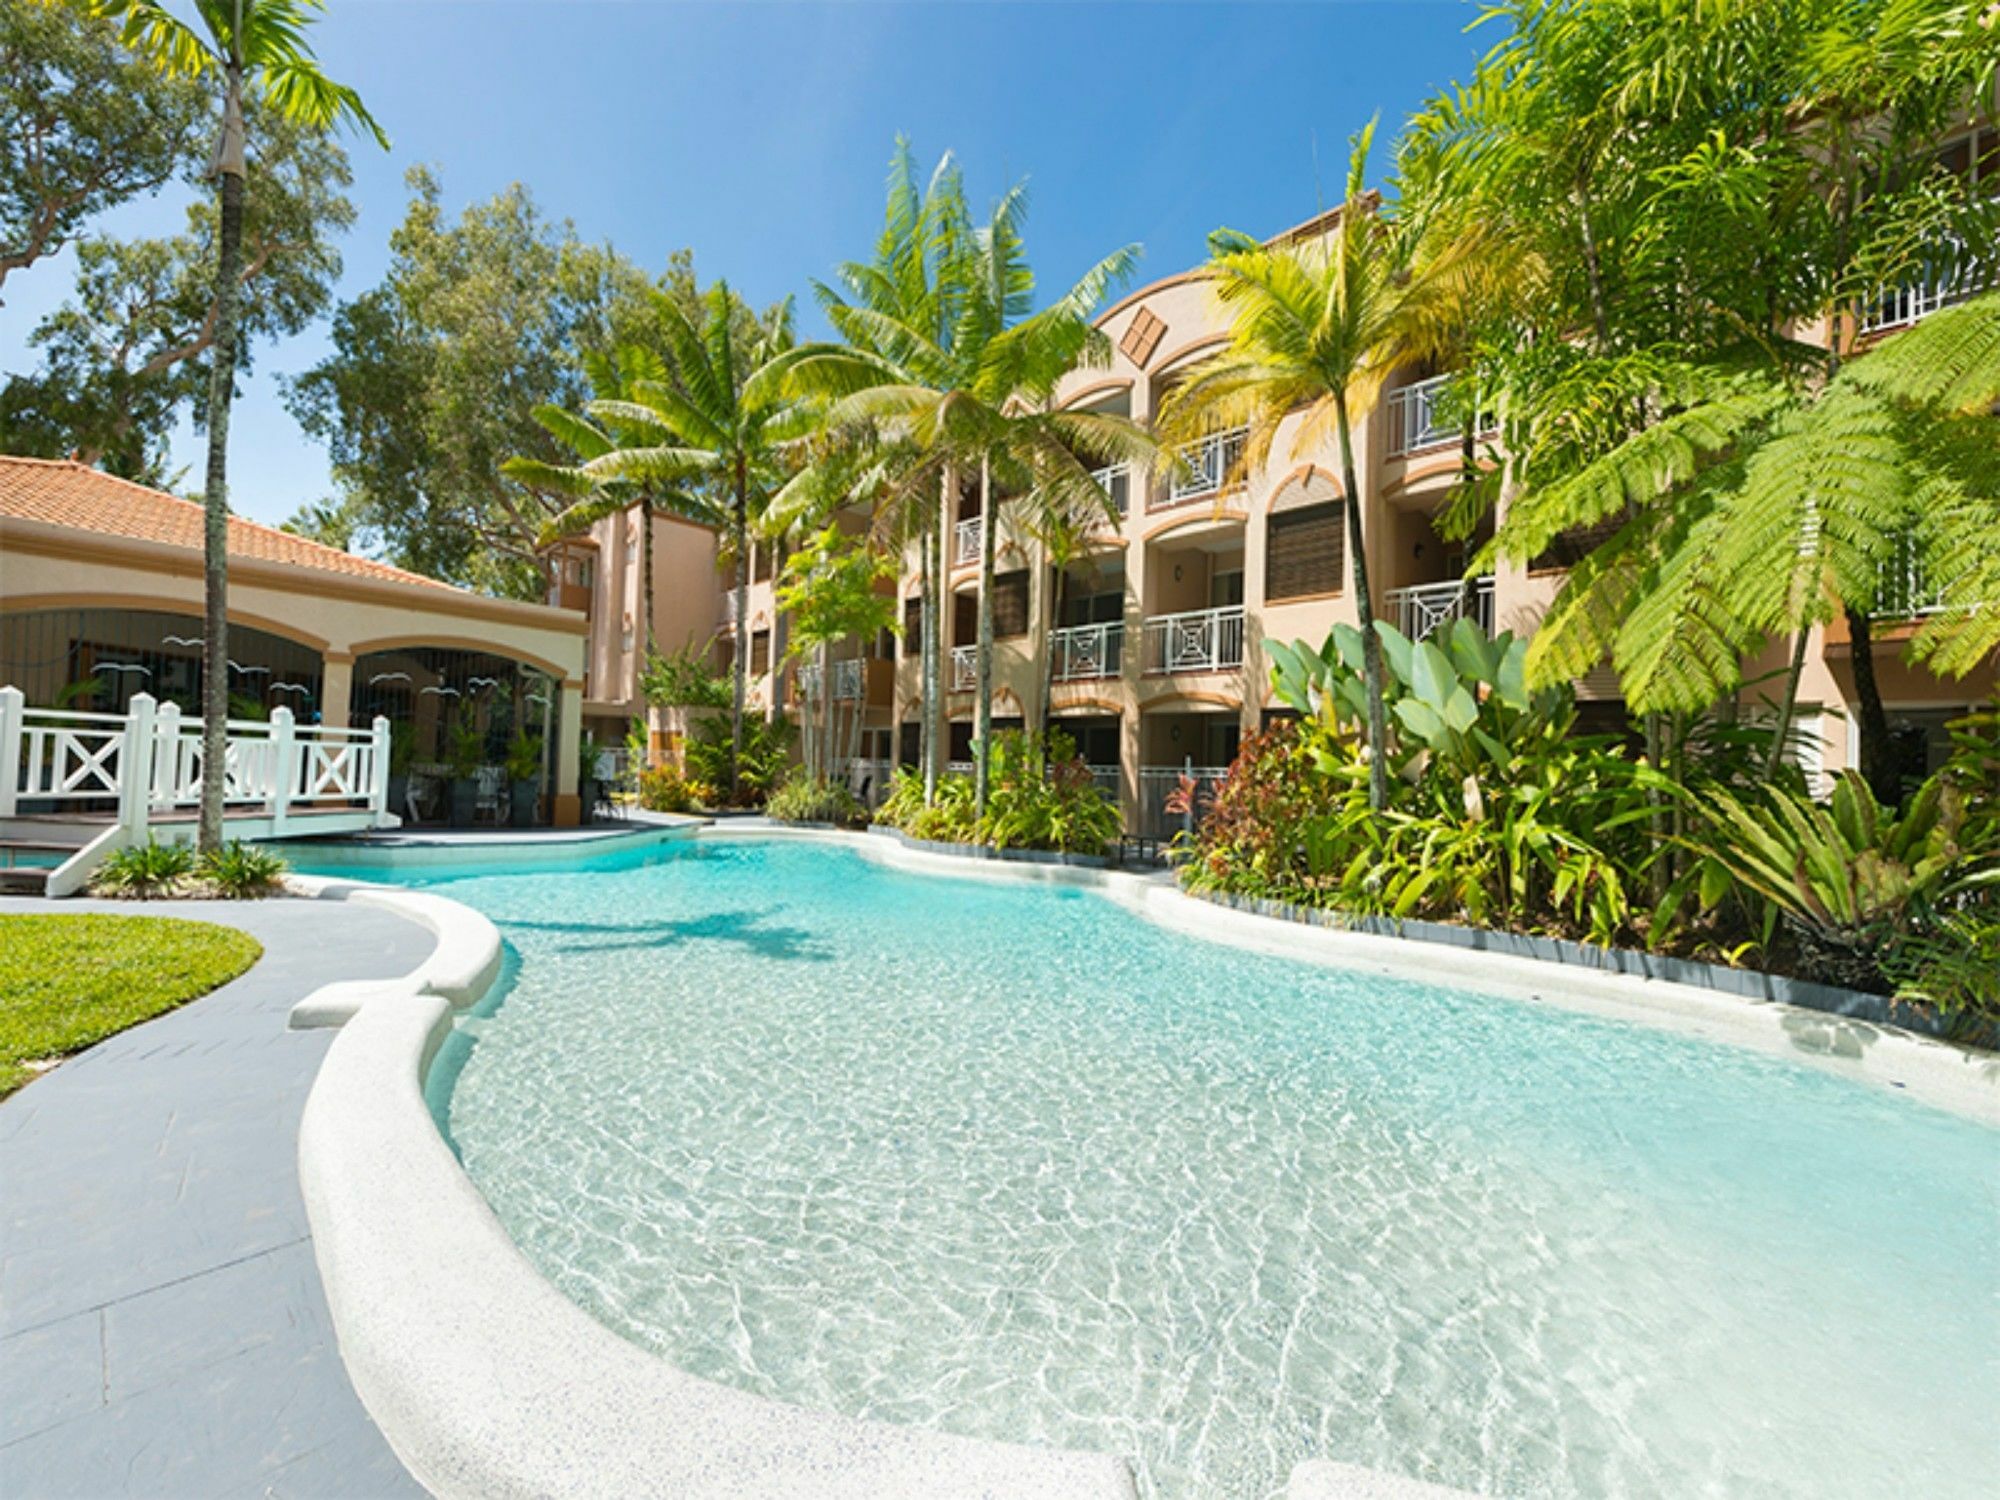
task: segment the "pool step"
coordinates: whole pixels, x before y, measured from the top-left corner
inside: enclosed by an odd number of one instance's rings
[[[54,868],[75,852],[74,846],[61,843],[24,839],[0,840],[0,894],[25,895],[44,895],[48,878]]]

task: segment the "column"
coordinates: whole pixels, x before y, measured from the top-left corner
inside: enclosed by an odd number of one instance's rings
[[[318,707],[321,725],[330,728],[348,728],[350,718],[354,658],[351,653],[329,650],[323,654],[322,688]]]
[[[562,683],[556,730],[558,745],[556,789],[551,801],[553,824],[560,827],[575,827],[581,822],[582,812],[577,788],[581,768],[579,746],[583,708],[582,679],[569,679]]]

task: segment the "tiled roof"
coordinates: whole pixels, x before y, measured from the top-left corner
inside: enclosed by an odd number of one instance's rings
[[[200,553],[204,543],[204,512],[200,505],[68,460],[48,460],[0,455],[0,515],[68,527],[94,534],[131,538]],[[464,592],[437,580],[339,550],[290,533],[232,516],[229,522],[229,557],[275,563],[364,579],[420,585],[453,593]]]

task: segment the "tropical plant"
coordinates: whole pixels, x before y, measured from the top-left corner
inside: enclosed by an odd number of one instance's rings
[[[1702,817],[1688,841],[1702,856],[1765,901],[1799,943],[1801,972],[1811,977],[1863,989],[1882,989],[1885,960],[1892,962],[1901,946],[1960,901],[2000,882],[2000,847],[1966,844],[1967,795],[1949,776],[1933,775],[1900,812],[1881,805],[1861,774],[1846,771],[1837,778],[1829,803],[1817,803],[1803,792],[1774,786],[1758,801],[1721,789],[1688,794]]]
[[[196,876],[217,895],[226,899],[242,900],[263,898],[281,890],[287,866],[283,858],[271,850],[233,840],[220,848],[203,852],[195,868]]]
[[[678,768],[668,765],[642,769],[638,779],[638,801],[645,810],[666,813],[682,813],[714,801],[713,790],[698,781],[685,777]]]
[[[135,899],[153,899],[179,894],[196,870],[196,850],[182,841],[162,844],[150,834],[146,844],[117,848],[103,860],[91,877],[91,889],[98,894]]]
[[[753,523],[785,477],[788,452],[811,430],[806,410],[786,392],[775,361],[791,343],[789,302],[781,304],[751,339],[741,338],[742,305],[725,282],[718,282],[702,297],[700,323],[671,298],[657,298],[659,328],[670,358],[671,380],[635,379],[630,398],[592,400],[588,412],[620,436],[619,446],[588,460],[582,467],[591,476],[686,494],[691,512],[714,519],[734,554],[736,642],[730,722],[732,761],[744,762],[744,712],[750,655],[747,636],[749,565]]]
[[[348,123],[369,131],[385,150],[389,141],[352,88],[332,81],[315,62],[305,31],[321,0],[198,0],[198,28],[183,21],[158,0],[76,0],[91,13],[117,21],[124,46],[171,77],[197,80],[218,86],[223,118],[211,170],[220,179],[214,333],[206,411],[207,457],[203,488],[205,573],[203,763],[198,840],[203,851],[222,846],[227,704],[227,441],[238,351],[237,323],[245,208],[246,90],[277,115],[311,130],[328,131]]]
[[[880,591],[897,573],[895,560],[865,540],[847,536],[831,521],[788,557],[774,600],[791,622],[789,654],[802,665],[797,677],[806,766],[821,783],[833,781],[836,759],[851,759],[860,734],[865,700],[853,701],[849,716],[847,749],[836,755],[836,718],[839,700],[835,690],[832,650],[837,641],[873,637],[882,629],[898,627],[895,598]],[[819,724],[814,726],[813,709],[818,709]]]
[[[1930,927],[1907,936],[1882,962],[1883,971],[1894,984],[1896,998],[1932,1007],[1956,1034],[1976,1044],[1992,1047],[2000,1037],[2000,909],[2000,898],[1989,892],[1958,910],[1944,913]]]
[[[455,780],[469,780],[476,774],[485,758],[485,736],[478,723],[476,706],[468,700],[460,704],[446,731],[440,759],[449,777]]]
[[[721,717],[700,720],[692,727],[683,745],[684,772],[689,780],[716,790],[715,802],[739,806],[754,806],[762,803],[787,770],[797,733],[791,721],[781,714],[769,719],[754,717],[742,723],[740,749],[732,738],[730,721]]]
[[[923,771],[900,766],[893,771],[889,790],[873,812],[872,821],[880,826],[906,828],[925,809],[927,801],[926,777]]]
[[[649,704],[665,708],[720,709],[729,705],[731,697],[730,681],[726,675],[715,670],[711,663],[712,643],[697,645],[691,641],[672,652],[652,654],[640,679],[641,692]]]
[[[504,762],[507,776],[514,782],[528,782],[539,776],[542,768],[543,738],[521,730],[509,742]]]
[[[997,848],[1024,848],[1097,855],[1118,838],[1123,826],[1119,807],[1100,791],[1071,739],[1060,731],[1038,734],[1007,731],[996,735],[992,751],[993,781],[986,815],[977,822],[978,840]]]
[[[1354,449],[1354,427],[1374,406],[1387,380],[1398,368],[1430,358],[1453,340],[1474,258],[1468,251],[1453,254],[1425,241],[1423,234],[1381,214],[1365,180],[1373,123],[1352,141],[1345,198],[1324,230],[1267,245],[1228,229],[1212,235],[1209,273],[1215,295],[1229,322],[1228,343],[1171,392],[1162,412],[1162,428],[1175,437],[1246,426],[1237,472],[1248,473],[1266,464],[1285,426],[1296,418],[1290,452],[1313,452],[1332,434],[1339,442],[1353,596],[1360,624],[1368,746],[1379,749],[1387,741],[1380,640],[1375,636]],[[1388,804],[1387,763],[1379,754],[1371,763],[1369,800],[1378,811]]]
[[[947,214],[935,285],[926,280],[913,309],[890,297],[854,302],[828,296],[827,317],[847,342],[802,344],[783,363],[793,388],[829,401],[825,419],[834,426],[875,428],[914,454],[891,479],[891,491],[904,497],[955,496],[961,477],[977,473],[982,523],[974,743],[974,801],[984,811],[990,784],[994,575],[1001,494],[1014,492],[1027,512],[1109,506],[1090,471],[1108,461],[1147,461],[1158,445],[1137,423],[1108,414],[1048,409],[1058,381],[1085,360],[1108,358],[1108,346],[1089,320],[1108,289],[1128,275],[1138,256],[1135,246],[1108,255],[1050,306],[1031,312],[1035,283],[1022,246],[1025,193],[1018,186],[1003,196],[986,224],[969,234]]]
[[[771,818],[789,822],[831,823],[841,826],[850,826],[867,821],[867,814],[844,781],[823,778],[800,765],[770,794],[765,810]]]

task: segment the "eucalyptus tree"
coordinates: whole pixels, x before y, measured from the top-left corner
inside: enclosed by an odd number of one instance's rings
[[[789,303],[781,303],[763,318],[745,321],[743,304],[721,280],[698,299],[699,322],[675,297],[658,297],[659,326],[671,379],[636,379],[629,397],[593,399],[587,412],[619,437],[618,445],[580,466],[593,478],[688,492],[716,516],[735,561],[734,608],[736,634],[732,678],[731,731],[733,790],[740,794],[744,712],[749,661],[748,616],[749,555],[754,525],[771,495],[784,483],[796,447],[812,430],[812,412],[786,390],[778,362],[791,341]]]
[[[222,838],[227,707],[227,443],[238,348],[238,299],[243,267],[246,179],[246,99],[255,98],[270,112],[304,128],[329,131],[348,124],[366,131],[386,150],[389,140],[352,88],[334,81],[318,66],[305,32],[322,0],[195,0],[196,25],[179,19],[161,0],[71,0],[85,11],[118,22],[123,46],[170,77],[200,81],[220,93],[221,125],[209,172],[218,179],[218,220],[213,339],[206,410],[207,450],[204,484],[205,597],[202,789],[198,840],[203,850],[219,848]]]
[[[1372,807],[1387,805],[1386,720],[1380,640],[1374,628],[1353,429],[1376,405],[1386,382],[1398,367],[1432,357],[1456,339],[1467,279],[1477,271],[1471,246],[1438,245],[1412,227],[1384,215],[1365,182],[1373,123],[1352,141],[1345,196],[1330,224],[1315,234],[1266,245],[1236,231],[1221,231],[1211,238],[1210,282],[1228,323],[1227,342],[1170,393],[1160,416],[1164,432],[1182,437],[1223,428],[1247,427],[1236,475],[1264,466],[1288,423],[1294,423],[1288,453],[1313,452],[1335,437],[1340,456],[1351,583],[1363,642]]]
[[[1090,473],[1093,463],[1146,460],[1156,445],[1136,423],[1107,414],[1050,409],[1058,382],[1083,362],[1108,359],[1108,344],[1089,319],[1110,287],[1128,276],[1139,252],[1131,245],[1106,257],[1049,307],[1033,310],[1035,283],[1020,237],[1026,194],[1016,186],[946,260],[952,314],[947,327],[920,327],[875,307],[848,303],[835,324],[862,331],[867,343],[801,345],[787,365],[793,386],[829,398],[827,419],[836,425],[874,424],[919,455],[898,478],[904,494],[955,490],[958,476],[977,473],[982,527],[974,739],[976,808],[983,817],[988,791],[992,713],[993,597],[1001,484],[1016,489],[1027,509],[1072,504],[1080,493],[1102,495]]]

